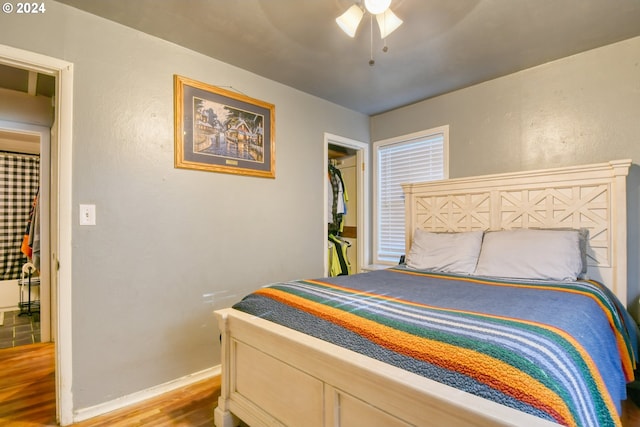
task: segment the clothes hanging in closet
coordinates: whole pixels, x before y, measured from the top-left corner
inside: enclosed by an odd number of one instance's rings
[[[351,267],[347,252],[351,244],[347,241],[333,234],[329,234],[328,238],[329,242],[329,267],[328,271],[330,276],[339,276],[351,274]]]
[[[328,197],[329,217],[328,229],[330,234],[337,234],[343,230],[343,218],[347,211],[347,205],[348,197],[342,176],[340,170],[333,165],[329,165],[328,172],[329,187],[330,189]]]
[[[341,275],[341,266],[338,258],[338,254],[337,249],[334,244],[330,241],[328,241],[328,276],[333,277]]]

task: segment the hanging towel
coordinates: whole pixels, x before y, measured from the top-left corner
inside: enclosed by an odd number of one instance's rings
[[[34,218],[36,210],[37,204],[38,194],[36,194],[32,203],[24,235],[22,240],[21,251],[27,258],[31,259],[33,250],[30,241],[32,237],[34,230]]]
[[[29,236],[29,244],[31,248],[32,252],[31,260],[35,267],[38,272],[40,269],[40,248],[41,250],[40,241],[40,215],[39,198],[37,195],[34,208],[33,220],[31,230]]]

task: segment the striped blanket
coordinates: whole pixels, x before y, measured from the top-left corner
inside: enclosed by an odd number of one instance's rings
[[[303,280],[269,285],[244,298],[234,308],[253,314],[501,404],[568,426],[619,426],[620,401],[626,398],[626,383],[632,380],[637,356],[637,327],[612,293],[597,282],[543,283],[509,282],[422,272],[400,268],[320,280]]]

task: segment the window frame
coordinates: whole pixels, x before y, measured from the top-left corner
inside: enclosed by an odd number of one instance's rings
[[[379,257],[379,235],[378,228],[380,219],[379,204],[379,173],[380,173],[378,164],[379,160],[379,151],[381,147],[398,144],[410,143],[420,139],[426,139],[438,135],[442,135],[443,141],[443,179],[449,179],[449,124],[441,126],[374,142],[373,145],[372,179],[373,183],[372,205],[373,217],[372,226],[373,238],[372,261],[374,265],[394,265],[398,262],[391,262],[387,260],[381,260]]]

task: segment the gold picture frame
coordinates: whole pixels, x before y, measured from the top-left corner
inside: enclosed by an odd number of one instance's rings
[[[174,95],[175,133],[174,164],[176,168],[190,169],[269,178],[275,178],[275,105],[218,87],[210,85],[174,74]]]

